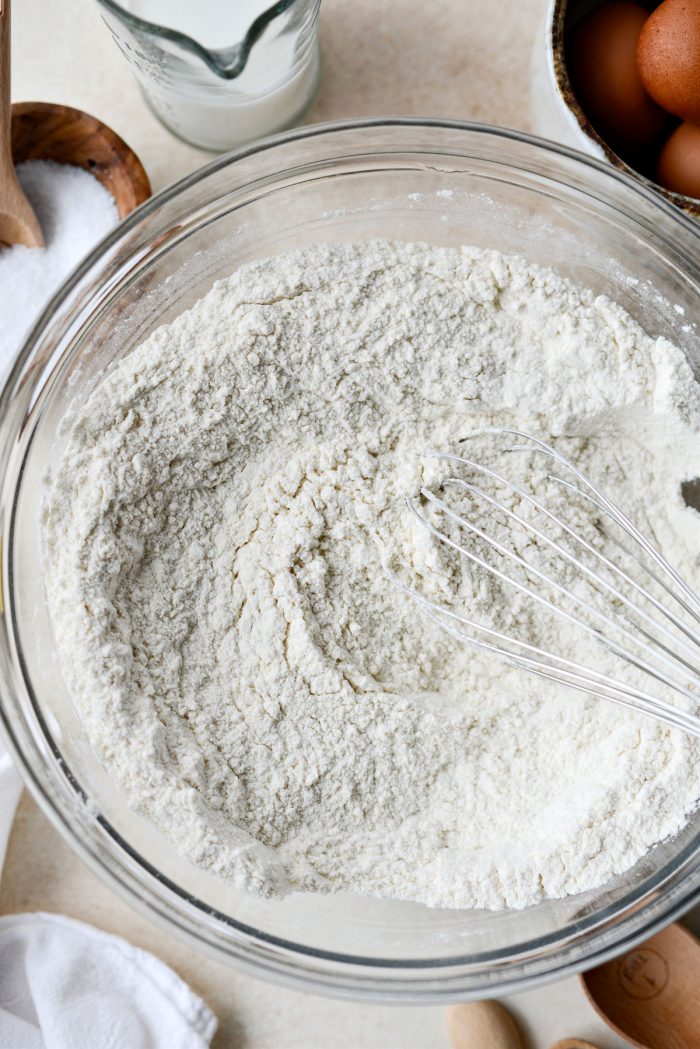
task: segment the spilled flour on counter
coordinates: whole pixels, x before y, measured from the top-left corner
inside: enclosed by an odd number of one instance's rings
[[[518,907],[598,886],[683,826],[700,796],[700,748],[695,740],[616,707],[555,688],[459,645],[425,617],[384,575],[381,558],[397,555],[446,603],[493,612],[506,627],[527,626],[521,604],[479,580],[413,523],[403,499],[434,479],[435,466],[418,457],[426,445],[447,448],[486,425],[519,423],[556,444],[608,490],[695,586],[699,581],[700,517],[681,499],[680,482],[700,473],[700,392],[679,349],[645,335],[621,308],[521,259],[483,251],[373,242],[311,248],[246,265],[118,364],[74,417],[65,454],[50,483],[45,509],[45,563],[49,605],[65,678],[94,749],[136,809],[160,828],[189,860],[256,894],[349,890],[449,907]]]

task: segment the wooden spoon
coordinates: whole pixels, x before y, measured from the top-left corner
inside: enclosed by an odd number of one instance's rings
[[[22,244],[28,247],[42,247],[45,242],[36,216],[18,180],[14,166],[11,145],[10,76],[11,25],[10,20],[10,0],[0,0],[0,243],[8,245]]]
[[[673,924],[624,956],[582,974],[581,981],[591,1003],[604,1021],[637,1049],[697,1049],[700,1045],[700,942],[680,924]]]
[[[38,102],[13,103],[11,137],[12,155],[15,164],[28,160],[51,160],[80,167],[93,174],[114,197],[120,218],[124,218],[151,195],[149,179],[138,157],[110,127],[83,111],[62,105]]]
[[[588,1041],[576,1038],[564,1038],[553,1045],[550,1049],[599,1049]]]
[[[497,1002],[488,1000],[460,1004],[451,1007],[448,1016],[448,1032],[452,1049],[523,1049],[523,1042],[515,1022],[508,1011]]]

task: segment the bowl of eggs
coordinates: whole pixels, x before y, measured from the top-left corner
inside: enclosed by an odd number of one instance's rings
[[[564,142],[592,154],[641,179],[690,214],[700,218],[700,1],[690,0],[551,0],[547,17],[546,42],[538,39],[534,56],[531,100],[533,125],[539,134]]]

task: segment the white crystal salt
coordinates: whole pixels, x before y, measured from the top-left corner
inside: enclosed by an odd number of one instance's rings
[[[0,249],[0,377],[4,378],[21,346],[41,311],[64,280],[89,251],[119,220],[114,198],[92,174],[78,167],[41,160],[23,162],[17,166],[17,174],[27,196],[35,210],[45,238],[45,249],[30,248],[20,245]]]

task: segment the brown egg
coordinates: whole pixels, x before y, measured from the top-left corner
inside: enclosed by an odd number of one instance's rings
[[[637,67],[637,42],[648,15],[647,10],[637,4],[619,1],[597,8],[572,29],[567,56],[568,68],[574,90],[583,111],[602,139],[624,158],[648,145],[663,129],[668,118],[664,112],[650,97],[644,88]]]
[[[676,129],[665,144],[658,160],[656,172],[656,182],[668,189],[691,197],[700,198],[700,127],[685,122]]]
[[[649,17],[640,35],[637,54],[639,72],[646,90],[663,108],[687,121],[700,125],[700,0],[666,0]]]

